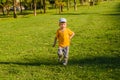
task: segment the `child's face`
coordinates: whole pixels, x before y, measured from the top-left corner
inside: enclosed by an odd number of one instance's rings
[[[59,23],[59,25],[61,29],[66,28],[66,24],[67,25],[64,21],[64,23]]]

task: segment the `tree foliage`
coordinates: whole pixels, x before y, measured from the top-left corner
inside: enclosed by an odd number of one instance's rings
[[[17,14],[17,13],[16,8],[18,5],[21,9],[20,8],[22,14],[22,8],[23,5],[25,9],[28,10],[33,10],[33,13],[36,17],[37,10],[40,10],[40,13],[44,12],[45,14],[48,7],[46,6],[52,4],[52,7],[59,9],[59,13],[63,12],[65,7],[67,7],[67,10],[69,10],[69,7],[74,7],[74,10],[77,10],[77,5],[86,5],[87,2],[88,5],[95,6],[93,5],[97,5],[102,1],[107,1],[105,0],[0,0],[0,7],[2,11],[3,15],[7,15],[5,14],[9,15],[10,9],[12,6],[16,6],[14,10],[12,11],[16,11],[16,12],[13,12]]]

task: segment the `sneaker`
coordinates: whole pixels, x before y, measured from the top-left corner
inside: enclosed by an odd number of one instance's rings
[[[64,62],[63,65],[66,66],[68,64]]]

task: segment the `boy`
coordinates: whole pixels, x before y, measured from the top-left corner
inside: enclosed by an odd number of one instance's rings
[[[64,58],[63,65],[67,65],[68,61],[68,57],[69,51],[70,41],[73,37],[75,35],[74,32],[67,28],[66,29],[67,25],[67,20],[65,18],[61,18],[59,21],[59,26],[61,27],[57,30],[56,35],[56,37],[55,37],[53,46],[54,48],[58,39],[59,46],[58,49],[58,61],[61,62],[62,58],[63,54],[64,56]]]

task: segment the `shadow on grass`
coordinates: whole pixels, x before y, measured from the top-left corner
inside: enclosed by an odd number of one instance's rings
[[[4,64],[8,65],[12,64],[19,65],[30,66],[34,66],[47,65],[61,65],[57,63],[55,61],[55,64],[53,60],[53,62],[47,61],[42,61],[30,62],[8,62],[10,61],[6,62],[8,61],[4,62],[5,61],[1,62],[0,63],[0,64]]]
[[[69,60],[68,66],[69,64],[70,66],[73,65],[88,66],[100,66],[101,65],[103,67],[120,68],[120,57],[95,57],[91,58],[79,59],[77,56],[74,60],[74,58]],[[8,61],[4,62],[5,61],[1,62],[0,63],[1,64],[8,64],[6,65],[13,64],[18,65],[31,66],[35,66],[46,65],[50,66],[48,65],[62,65],[55,60],[39,61],[41,60],[31,61],[31,60],[27,62],[8,62],[10,61],[6,62]]]
[[[21,12],[17,13],[17,17],[22,16],[20,17],[27,18],[27,15],[34,14],[31,12],[24,12],[20,13]],[[13,13],[8,14],[10,15],[4,14],[5,15],[1,14],[0,13],[0,18],[13,18],[14,14],[13,16]]]
[[[118,3],[116,7],[116,11],[120,12],[120,3]]]
[[[76,65],[77,64],[81,66],[99,66],[101,68],[105,68],[109,67],[115,69],[113,68],[117,68],[120,69],[120,57],[95,57],[91,58],[79,59],[76,57],[76,59],[71,59],[69,62],[70,65]]]
[[[120,16],[120,12],[116,12],[112,13],[114,12],[108,13],[96,13],[92,12],[94,13],[90,12],[92,13],[67,13],[55,14],[52,15],[103,15],[108,16],[106,15],[111,16]]]
[[[6,15],[0,14],[0,18],[11,18],[13,16],[11,15]]]
[[[60,14],[52,14],[55,15],[93,15],[97,14],[98,15],[100,13],[62,13]]]
[[[120,13],[112,13],[110,14],[103,14],[101,15],[109,16],[113,16],[120,17]]]

